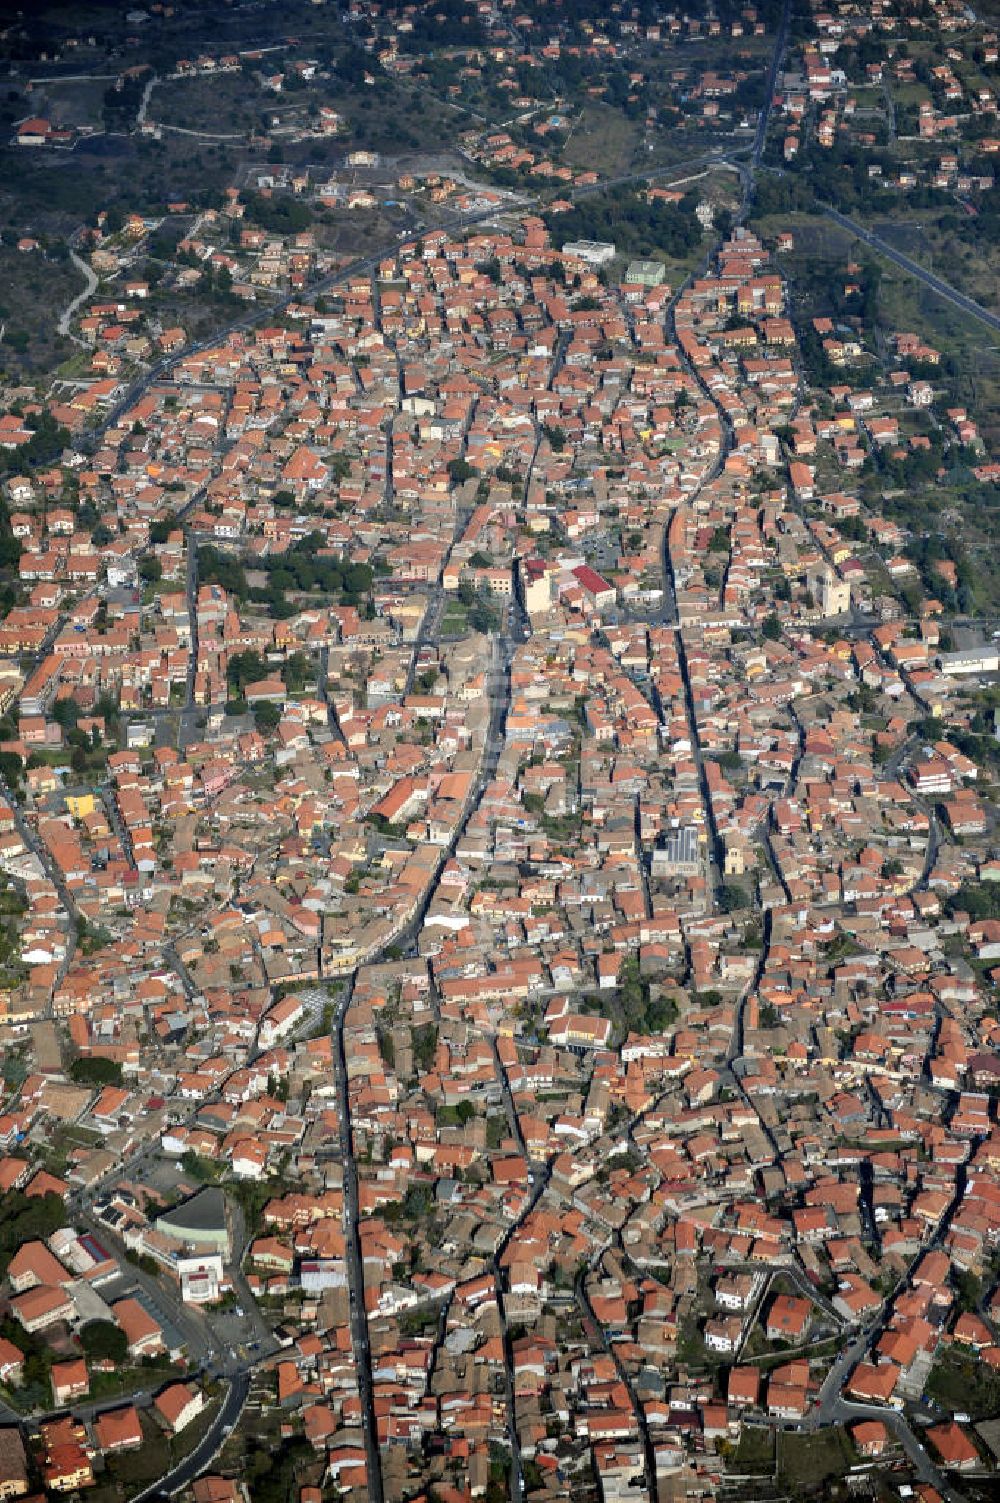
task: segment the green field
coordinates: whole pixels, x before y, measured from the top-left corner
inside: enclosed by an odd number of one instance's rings
[[[796,1496],[814,1496],[826,1499],[846,1495],[846,1484],[838,1484],[844,1491],[838,1492],[836,1479],[842,1479],[858,1457],[844,1427],[834,1427],[811,1434],[782,1431],[777,1433],[778,1482],[795,1491]]]
[[[622,175],[633,169],[641,138],[641,129],[620,112],[596,100],[585,105],[571,130],[563,152],[563,161],[580,170],[593,170],[604,176]],[[544,151],[544,138],[540,138],[540,148]]]
[[[732,1470],[741,1473],[752,1473],[771,1476],[774,1472],[775,1462],[775,1434],[771,1427],[743,1425],[741,1431],[738,1445],[731,1459]]]
[[[937,1359],[928,1380],[926,1390],[929,1396],[951,1412],[969,1412],[974,1420],[995,1418],[1000,1412],[1000,1377],[973,1355],[954,1346]]]

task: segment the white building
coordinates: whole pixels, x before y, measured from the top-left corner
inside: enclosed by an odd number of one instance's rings
[[[599,266],[608,264],[614,260],[617,252],[615,243],[587,240],[572,241],[562,245],[562,254],[575,257],[590,265]]]
[[[304,1016],[304,1009],[300,999],[294,996],[288,996],[276,1003],[261,1021],[259,1032],[259,1044],[262,1049],[268,1049],[294,1029]]]
[[[223,1262],[220,1254],[180,1257],[174,1265],[180,1281],[182,1299],[185,1303],[203,1304],[216,1302],[221,1296],[223,1284]]]
[[[304,1292],[319,1293],[329,1289],[346,1287],[345,1265],[341,1260],[331,1259],[311,1259],[302,1261],[300,1272],[301,1286]]]

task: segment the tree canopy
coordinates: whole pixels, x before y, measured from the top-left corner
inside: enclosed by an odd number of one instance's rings
[[[56,1193],[48,1193],[42,1196],[29,1196],[20,1191],[8,1191],[0,1200],[0,1276],[4,1275],[14,1253],[26,1242],[46,1239],[66,1224],[66,1215],[62,1199]]]
[[[69,1069],[70,1078],[77,1083],[97,1086],[114,1085],[122,1085],[122,1068],[117,1062],[99,1056],[87,1057],[81,1056],[73,1061]]]
[[[102,1361],[109,1360],[118,1363],[124,1362],[128,1351],[128,1343],[124,1332],[113,1321],[95,1320],[84,1325],[78,1334],[86,1357],[91,1361]]]
[[[546,222],[551,233],[563,243],[580,239],[613,241],[621,254],[647,256],[660,252],[677,257],[684,257],[701,243],[703,231],[694,211],[698,202],[696,194],[687,193],[679,204],[661,200],[644,198],[641,184],[635,187],[623,186],[589,196],[577,203],[572,210],[547,217]]]

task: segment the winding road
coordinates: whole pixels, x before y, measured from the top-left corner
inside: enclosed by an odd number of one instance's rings
[[[250,1391],[251,1375],[249,1370],[236,1375],[232,1380],[225,1398],[205,1435],[187,1456],[162,1478],[136,1495],[130,1503],[145,1503],[149,1499],[172,1496],[190,1484],[208,1467],[225,1443],[235,1426],[243,1409]]]
[[[75,250],[70,249],[70,259],[85,278],[85,287],[63,310],[57,322],[57,331],[60,336],[73,338],[79,343],[75,336],[70,335],[70,322],[76,310],[88,300],[98,288],[99,280],[91,266],[78,255]]]
[[[136,117],[136,124],[142,126],[146,121],[148,107],[152,92],[160,81],[159,75],[153,73],[145,84]]]

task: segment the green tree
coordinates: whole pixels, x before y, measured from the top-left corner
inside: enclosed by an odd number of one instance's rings
[[[271,733],[277,728],[282,716],[282,711],[280,706],[269,700],[263,700],[254,705],[253,712],[256,728],[262,735]]]
[[[620,968],[618,978],[618,998],[624,1017],[626,1029],[630,1031],[643,1031],[648,994],[648,987],[641,978],[638,957],[634,954],[628,956]]]
[[[743,888],[737,884],[729,883],[724,883],[720,889],[718,898],[720,910],[725,914],[745,907],[747,903],[747,897]]]
[[[959,1305],[964,1312],[974,1312],[978,1309],[983,1293],[982,1281],[970,1270],[960,1270],[955,1276],[955,1280]]]
[[[198,549],[197,562],[199,579],[204,583],[216,583],[243,603],[249,595],[245,572],[239,560],[232,558],[210,545],[206,545]]]
[[[289,691],[293,693],[302,692],[310,676],[310,666],[308,657],[300,651],[292,654],[286,661],[281,670],[281,677]]]
[[[121,1085],[123,1080],[122,1067],[115,1061],[99,1056],[81,1056],[73,1061],[69,1068],[69,1076],[75,1083],[101,1087],[108,1085]]]
[[[276,1450],[254,1439],[246,1460],[246,1475],[249,1494],[254,1503],[287,1503],[290,1498],[297,1495],[297,1483],[306,1467],[313,1463],[315,1455],[312,1445],[302,1436],[284,1440]]]
[[[438,1031],[436,1025],[431,1023],[418,1026],[413,1031],[413,1052],[415,1065],[419,1073],[426,1074],[431,1070],[438,1041]]]
[[[54,721],[67,731],[75,727],[80,713],[80,708],[76,700],[71,696],[67,696],[56,699],[52,707],[51,714]]]
[[[60,1196],[50,1192],[43,1196],[28,1196],[20,1191],[8,1191],[0,1200],[0,1278],[6,1273],[7,1266],[15,1251],[26,1242],[46,1239],[66,1224],[66,1209]]]
[[[24,770],[24,763],[21,757],[16,753],[8,751],[0,751],[0,775],[11,787],[16,789],[23,780]]]
[[[216,1165],[210,1160],[200,1155],[193,1150],[188,1150],[182,1155],[181,1165],[186,1174],[200,1183],[209,1183],[214,1181],[217,1177]]]
[[[251,683],[259,682],[268,676],[269,666],[267,659],[260,653],[252,648],[232,655],[227,666],[227,681],[232,689],[240,693]]]
[[[150,543],[156,546],[161,546],[166,543],[170,534],[177,526],[176,516],[173,511],[169,511],[160,518],[151,523],[149,535]]]
[[[106,1361],[110,1360],[116,1364],[123,1364],[128,1354],[128,1343],[124,1332],[113,1322],[101,1320],[94,1320],[83,1326],[79,1333],[80,1341],[87,1359],[92,1362]]]

